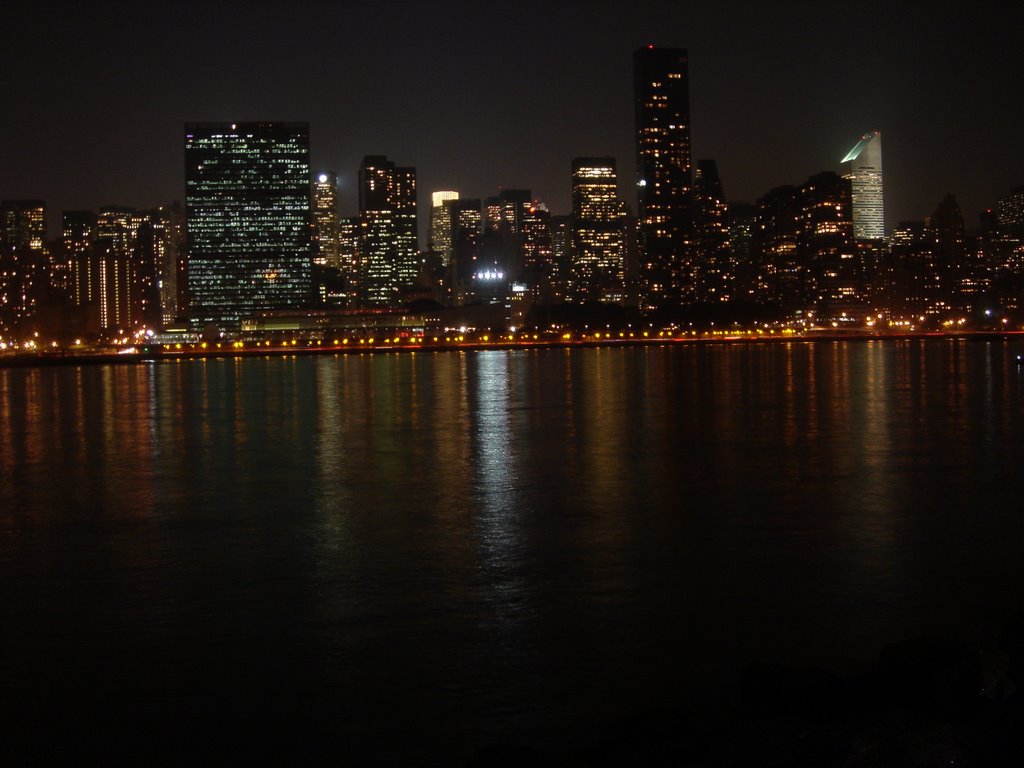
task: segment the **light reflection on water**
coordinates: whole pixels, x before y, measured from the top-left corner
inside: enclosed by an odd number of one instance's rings
[[[0,669],[15,691],[34,690],[41,680],[73,690],[68,706],[89,705],[98,689],[132,685],[193,707],[192,691],[213,685],[268,711],[311,695],[326,718],[362,734],[400,720],[422,739],[468,747],[505,738],[581,740],[608,719],[663,701],[700,703],[719,695],[744,661],[759,659],[847,666],[872,657],[883,643],[930,631],[983,640],[1022,599],[1022,383],[1010,345],[996,342],[876,341],[220,360],[92,368],[0,369],[0,608],[9,631],[0,640]]]

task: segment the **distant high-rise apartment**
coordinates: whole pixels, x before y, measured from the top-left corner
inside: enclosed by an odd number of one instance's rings
[[[312,261],[310,195],[309,132],[307,123],[254,122],[246,123],[192,123],[185,126],[186,198],[190,315],[193,326],[201,329],[210,323],[223,329],[239,329],[242,318],[264,310],[301,308],[310,302]]]
[[[339,269],[339,220],[337,186],[337,174],[332,171],[322,171],[314,175],[312,189],[312,210],[314,233],[314,249],[313,264],[320,266],[325,266],[334,269]]]
[[[618,198],[616,165],[615,158],[575,158],[572,164],[573,233],[571,290],[577,301],[625,302],[626,237],[625,228],[626,212],[624,202]]]
[[[362,302],[368,306],[397,306],[401,304],[401,290],[415,285],[419,272],[416,224],[416,173],[413,167],[398,167],[384,156],[365,156],[359,173],[360,219],[360,289]]]
[[[642,249],[641,276],[645,290],[645,304],[652,307],[693,301],[695,277],[694,273],[691,159],[688,58],[686,50],[649,46],[636,51],[634,57],[634,89],[637,156],[638,214]]]
[[[851,182],[853,233],[856,240],[865,240],[883,239],[884,235],[883,179],[882,160],[882,145],[879,131],[873,131],[862,135],[858,142],[842,160],[842,176]]]

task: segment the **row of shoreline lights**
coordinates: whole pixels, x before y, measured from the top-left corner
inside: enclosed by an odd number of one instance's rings
[[[665,339],[706,338],[750,338],[763,337],[769,325],[765,323],[765,328],[702,331],[692,330],[679,330],[659,331],[657,338]],[[461,327],[458,335],[432,336],[430,342],[425,335],[398,336],[384,338],[379,341],[374,337],[356,339],[359,345],[385,344],[390,345],[417,345],[427,343],[465,343],[467,328]],[[493,342],[489,333],[468,339],[468,343],[494,343],[542,341],[573,341],[573,334],[569,332],[561,333],[557,338],[549,335],[551,331],[545,332],[544,340],[536,333],[521,332],[517,338],[514,327],[511,333],[495,335]],[[206,343],[177,342],[158,344],[162,349],[171,351],[233,348],[240,349],[247,347],[245,341]],[[133,333],[131,337],[124,335],[112,340],[114,346],[149,344],[155,335],[153,331],[143,328]],[[637,339],[636,333],[621,331],[617,333],[596,331],[578,334],[577,341],[600,340]],[[34,339],[20,343],[0,339],[0,351],[21,349],[30,351],[46,349],[36,339],[40,335],[36,331]],[[271,340],[250,342],[256,348],[297,347],[299,339],[273,341]],[[891,319],[886,322],[889,328],[916,330],[914,321]],[[962,328],[968,319],[961,318],[942,321],[942,328]],[[325,342],[319,339],[307,339],[304,348],[321,347]],[[866,324],[869,329],[882,323],[882,315],[868,319]],[[792,327],[773,330],[784,336],[792,336],[798,332]],[[350,338],[336,339],[332,340],[334,348],[350,344]],[[71,347],[81,347],[83,343],[81,339],[75,339]],[[999,319],[1004,328],[1009,324],[1009,318],[1003,317]],[[49,347],[56,349],[60,346],[57,341],[50,341]],[[639,338],[650,338],[649,331],[642,331]],[[922,316],[915,319],[924,323],[926,318]],[[992,313],[989,309],[985,314],[991,318]]]
[[[377,344],[387,345],[416,346],[428,343],[467,343],[471,344],[488,343],[500,344],[509,342],[530,343],[537,341],[551,343],[574,340],[573,334],[567,332],[554,337],[541,338],[539,334],[522,333],[517,338],[515,334],[484,335],[468,339],[463,335],[439,337],[413,336],[376,339],[375,337],[357,339],[358,345],[371,346]],[[736,332],[732,331],[699,331],[659,332],[656,338],[645,330],[639,334],[633,332],[596,332],[579,334],[575,339],[579,341],[605,340],[610,341],[659,338],[666,340],[679,340],[703,337],[720,338],[758,338],[766,334],[762,328],[751,331]],[[162,349],[176,351],[218,349],[282,349],[298,347],[300,339],[247,342],[242,341],[210,343],[206,342],[184,343],[180,342],[161,344]],[[341,348],[350,345],[351,338],[333,339],[327,349]],[[306,339],[302,349],[324,347],[326,341],[318,339]],[[796,331],[785,328],[781,333],[785,336],[795,335]]]

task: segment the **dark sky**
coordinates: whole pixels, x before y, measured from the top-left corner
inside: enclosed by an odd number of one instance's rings
[[[52,233],[63,209],[119,204],[145,207],[183,197],[183,122],[276,119],[310,122],[312,167],[336,169],[341,178],[343,214],[356,212],[355,173],[363,154],[381,154],[418,169],[422,220],[433,189],[451,188],[473,197],[494,194],[499,186],[529,188],[556,212],[569,211],[569,164],[576,155],[612,155],[618,159],[621,194],[635,206],[631,54],[646,43],[689,49],[694,158],[716,158],[728,198],[751,201],[776,185],[799,182],[820,170],[832,170],[862,132],[877,127],[883,134],[887,222],[927,216],[945,192],[956,193],[969,223],[1012,185],[1024,183],[1024,18],[1016,3],[962,3],[958,12],[941,11],[938,4],[813,3],[557,2],[302,3],[12,3],[3,10],[0,51],[0,198],[43,198],[50,204]]]

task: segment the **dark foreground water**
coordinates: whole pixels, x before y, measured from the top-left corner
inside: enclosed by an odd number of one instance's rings
[[[0,370],[0,712],[8,751],[68,758],[98,751],[146,763],[220,756],[293,761],[369,755],[458,763],[483,745],[514,741],[556,756],[595,742],[609,723],[662,706],[703,713],[727,706],[743,664],[760,660],[852,671],[869,663],[884,644],[928,632],[984,647],[1024,599],[1024,387],[1013,342],[904,341],[416,354],[174,362],[134,366]]]

